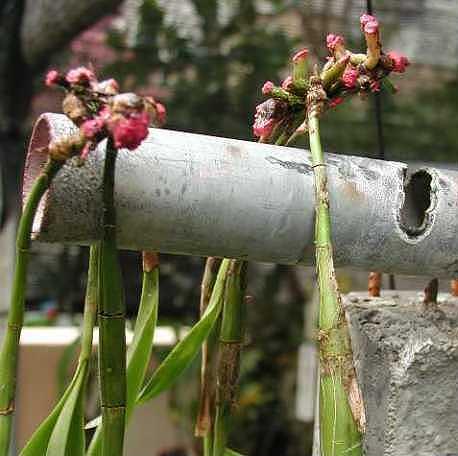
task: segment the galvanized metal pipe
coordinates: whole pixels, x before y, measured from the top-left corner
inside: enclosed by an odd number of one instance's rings
[[[116,179],[116,204],[118,220],[118,242],[122,248],[135,250],[150,249],[171,253],[233,257],[287,264],[312,264],[314,260],[314,204],[313,175],[308,151],[152,128],[146,141],[134,152],[120,151]],[[458,172],[450,170],[427,168],[409,171],[406,164],[349,156],[328,154],[328,165],[335,260],[337,265],[396,273],[450,277],[458,275]],[[60,172],[42,204],[34,225],[34,237],[41,241],[87,244],[99,237],[101,230],[101,175],[104,153],[103,142],[84,165],[73,159]],[[33,132],[26,164],[24,188],[26,194],[45,157],[42,148],[53,138],[70,133],[74,127],[63,115],[45,114],[38,121]]]

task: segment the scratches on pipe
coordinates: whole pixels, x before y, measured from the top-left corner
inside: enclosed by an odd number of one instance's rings
[[[312,167],[306,163],[302,162],[298,162],[281,160],[273,156],[267,156],[266,159],[269,163],[279,165],[287,169],[294,170],[301,174],[312,174]]]

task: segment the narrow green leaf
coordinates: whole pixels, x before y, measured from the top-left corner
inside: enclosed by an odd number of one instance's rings
[[[54,408],[45,420],[40,425],[20,453],[20,456],[30,456],[45,455],[48,445],[49,440],[53,431],[54,427],[65,404],[73,389],[78,377],[78,373],[76,373],[70,384]]]
[[[212,294],[209,304],[205,313],[199,321],[189,332],[183,340],[179,342],[155,371],[149,381],[141,392],[138,398],[138,403],[143,403],[153,398],[171,386],[189,365],[198,353],[204,340],[208,337],[221,311],[222,305],[222,301],[227,273],[230,260],[224,259],[221,264]]]
[[[154,334],[157,322],[159,293],[159,268],[155,268],[152,272],[144,272],[144,276],[142,295],[137,319],[135,327],[133,340],[128,353],[127,386],[128,384],[127,397],[127,416],[129,416],[135,405],[139,393],[142,387],[150,359],[154,340]]]
[[[73,418],[69,435],[69,440],[67,446],[67,452],[68,456],[84,456],[85,452],[86,443],[84,425],[84,410],[85,406],[84,393],[84,388],[83,391],[80,395],[77,406],[74,411]]]
[[[71,376],[69,375],[70,369],[74,368],[74,364],[78,354],[79,348],[81,341],[81,335],[78,335],[75,340],[65,347],[59,361],[56,374],[59,394],[59,397],[64,392],[71,380]]]
[[[227,448],[226,449],[224,455],[225,456],[243,456],[243,455],[231,449]]]
[[[87,370],[87,362],[81,366],[71,392],[68,397],[57,420],[50,438],[46,454],[46,456],[76,456],[84,454],[84,431],[82,419],[82,405],[84,398],[83,394]]]
[[[96,246],[91,246],[89,266],[81,342],[81,348],[78,365],[70,383],[60,399],[50,414],[41,424],[21,452],[19,456],[44,456],[49,451],[58,451],[53,454],[62,456],[66,454],[65,450],[58,450],[62,445],[58,434],[61,432],[69,437],[69,442],[65,444],[68,448],[74,449],[70,456],[84,454],[79,450],[84,447],[83,412],[83,394],[92,348],[92,338],[97,306],[98,272],[98,250]],[[76,427],[79,422],[80,430]]]
[[[391,80],[387,77],[386,77],[382,79],[381,84],[382,84],[382,88],[393,94],[395,94],[398,90]]]

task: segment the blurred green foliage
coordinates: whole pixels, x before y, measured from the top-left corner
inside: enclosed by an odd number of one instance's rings
[[[254,0],[233,0],[230,15],[221,23],[218,12],[218,2],[213,0],[193,0],[192,4],[201,24],[199,36],[183,36],[176,27],[164,23],[164,11],[153,1],[144,1],[140,11],[135,38],[129,47],[135,54],[135,59],[129,62],[120,61],[105,68],[107,74],[116,75],[124,84],[129,77],[135,86],[148,84],[153,74],[156,85],[167,92],[168,128],[251,140],[251,126],[255,104],[262,98],[259,88],[266,77],[275,78],[283,68],[297,41],[291,38],[279,27],[268,26],[260,21]],[[116,32],[112,32],[109,39],[110,44],[121,52],[125,50],[125,37]]]

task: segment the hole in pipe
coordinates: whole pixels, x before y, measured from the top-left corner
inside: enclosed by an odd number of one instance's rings
[[[416,237],[424,233],[430,222],[430,218],[427,213],[431,209],[432,203],[431,195],[432,193],[432,177],[430,173],[425,170],[420,170],[406,175],[404,186],[404,201],[400,210],[400,225],[407,235],[412,237]]]

